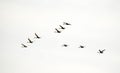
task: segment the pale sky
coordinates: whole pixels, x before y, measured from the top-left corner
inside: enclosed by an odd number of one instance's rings
[[[0,32],[1,36],[0,40],[0,73],[120,73],[120,44],[119,46],[120,41],[119,36],[120,38],[120,1],[118,0],[0,0]],[[66,29],[59,34],[58,33],[54,33],[55,29],[55,28],[59,28],[59,25],[63,25],[63,22],[67,22],[73,24],[70,26],[64,26]],[[106,50],[103,55],[102,53],[101,55],[96,52],[100,49],[106,49]],[[35,42],[32,44],[27,43],[27,38],[29,38]],[[33,34],[36,33],[42,38],[40,39],[34,39],[35,35]],[[21,43],[28,45],[28,48],[23,48],[21,47]],[[65,43],[69,45],[67,48],[60,46]],[[78,49],[79,45],[85,45],[85,48],[79,48]]]

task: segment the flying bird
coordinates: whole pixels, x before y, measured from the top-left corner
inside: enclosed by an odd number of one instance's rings
[[[71,25],[71,24],[64,22],[62,23],[65,25]]]
[[[80,48],[84,48],[85,46],[80,45],[79,49]]]
[[[105,50],[106,49],[102,50],[100,50],[100,48],[98,53],[103,54],[103,53]]]
[[[27,48],[27,46],[23,44],[20,44],[25,48]]]
[[[64,27],[60,25],[59,25],[61,29],[65,29],[65,27]]]
[[[35,36],[35,38],[40,39],[40,37],[35,33],[36,38]]]
[[[68,47],[68,45],[67,44],[63,44],[64,47]]]
[[[27,43],[33,43],[33,41],[31,41],[28,37],[28,41],[30,42]]]
[[[61,31],[59,31],[59,30],[55,28],[55,29],[57,33],[61,33]]]

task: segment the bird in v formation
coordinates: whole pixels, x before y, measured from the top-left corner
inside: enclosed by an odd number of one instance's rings
[[[59,25],[61,29],[65,29],[66,28],[61,25]]]
[[[28,43],[33,43],[33,42],[29,37],[28,39]]]
[[[80,45],[79,48],[84,48],[85,46]]]
[[[68,45],[66,44],[61,45],[64,47],[68,47]]]
[[[36,38],[35,36],[35,38],[40,39],[40,37],[35,33]]]
[[[27,46],[23,44],[21,44],[23,48],[27,48]]]
[[[56,28],[55,29],[57,33],[61,33],[61,31]]]
[[[98,53],[103,54],[103,53],[105,50],[106,49],[102,50],[99,49]]]
[[[63,21],[63,25],[72,25],[70,23],[64,22]]]

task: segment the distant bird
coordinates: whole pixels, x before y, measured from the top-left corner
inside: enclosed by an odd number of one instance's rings
[[[27,43],[33,43],[33,41],[31,41],[28,37],[28,41],[30,42]]]
[[[102,50],[100,50],[100,48],[98,53],[103,54],[103,53],[105,50],[106,49]]]
[[[35,33],[36,38],[35,36],[35,38],[40,39],[40,37]]]
[[[55,28],[55,29],[57,33],[61,33],[61,31],[59,31],[59,30]]]
[[[80,45],[79,49],[80,48],[84,48],[84,46]]]
[[[25,48],[27,48],[27,46],[23,44],[20,44]]]
[[[65,27],[64,27],[60,25],[59,25],[61,29],[65,29]]]
[[[64,22],[62,23],[65,25],[71,25],[71,24]]]
[[[64,47],[68,47],[68,45],[67,44],[63,44]]]

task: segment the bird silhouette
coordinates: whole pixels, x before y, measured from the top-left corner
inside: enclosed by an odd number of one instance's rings
[[[67,44],[63,44],[63,47],[68,47],[68,45]]]
[[[29,41],[28,43],[33,43],[34,42],[29,39],[31,38],[28,38],[28,42]]]
[[[65,27],[64,27],[60,25],[59,25],[61,29],[65,29]]]
[[[27,48],[27,46],[23,44],[20,44],[25,48]]]
[[[40,37],[35,33],[36,38],[35,36],[35,38],[40,39]]]
[[[72,25],[66,22],[63,22],[64,25]]]
[[[106,49],[102,50],[100,50],[100,48],[98,53],[103,54],[103,53],[105,50]]]
[[[80,45],[79,49],[80,48],[84,48],[85,46]]]
[[[55,28],[55,29],[57,33],[61,33],[61,31],[59,31],[59,30]]]

